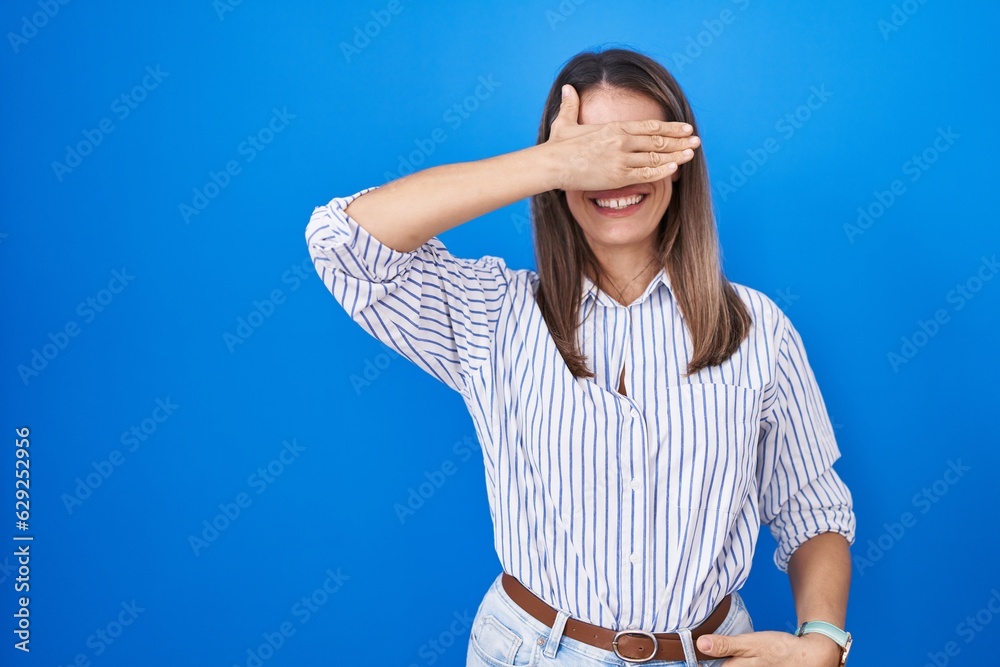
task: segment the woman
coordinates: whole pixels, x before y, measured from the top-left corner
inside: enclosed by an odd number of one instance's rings
[[[559,73],[548,96],[536,146],[478,161],[434,167],[317,207],[305,233],[317,271],[336,299],[361,326],[464,396],[483,450],[496,551],[504,568],[480,604],[468,646],[469,665],[699,664],[758,665],[831,666],[840,664],[850,640],[843,635],[855,521],[849,491],[831,467],[840,454],[799,334],[778,307],[759,291],[727,281],[721,271],[707,173],[692,112],[679,86],[660,64],[632,50],[578,53]],[[437,238],[444,230],[530,196],[538,271],[509,269],[499,257],[456,259]],[[815,622],[793,633],[756,632],[738,591],[748,576],[760,524],[768,524],[778,543],[774,562],[790,576],[799,622]]]

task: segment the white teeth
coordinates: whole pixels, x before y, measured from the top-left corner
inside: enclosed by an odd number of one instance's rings
[[[646,195],[637,194],[621,198],[603,199],[598,199],[594,200],[599,207],[614,209],[619,210],[631,205],[639,203]]]

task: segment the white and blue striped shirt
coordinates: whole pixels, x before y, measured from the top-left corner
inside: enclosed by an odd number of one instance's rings
[[[436,236],[411,252],[397,251],[378,241],[343,210],[367,189],[314,209],[305,234],[317,273],[348,314],[365,330],[461,394],[471,414],[482,449],[495,545],[502,567],[545,601],[579,619],[608,628],[669,632],[701,623],[728,592],[740,589],[748,575],[761,523],[768,525],[778,544],[774,561],[783,571],[793,550],[811,536],[833,530],[854,541],[855,523],[851,494],[831,466],[840,455],[831,424],[797,330],[777,306],[761,292],[733,284],[753,316],[751,333],[729,360],[685,378],[692,343],[665,270],[661,270],[638,299],[626,308],[585,278],[578,339],[596,378],[575,378],[564,363],[536,304],[537,272],[509,269],[502,258],[456,259]],[[623,367],[626,396],[616,391]]]

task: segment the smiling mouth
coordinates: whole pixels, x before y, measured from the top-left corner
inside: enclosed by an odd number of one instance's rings
[[[598,199],[592,199],[600,208],[608,208],[616,210],[621,210],[631,205],[640,203],[645,197],[645,195],[637,194],[618,198]]]
[[[610,198],[591,198],[591,200],[600,213],[606,214],[617,213],[630,213],[638,208],[647,197],[645,194],[633,194],[620,197]]]

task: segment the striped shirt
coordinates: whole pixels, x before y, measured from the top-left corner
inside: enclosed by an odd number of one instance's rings
[[[397,251],[377,240],[343,210],[371,187],[314,209],[305,236],[317,272],[332,295],[362,328],[462,395],[472,418],[482,450],[495,547],[503,568],[549,604],[587,622],[610,628],[669,632],[701,623],[729,591],[739,590],[748,576],[761,524],[768,525],[778,544],[773,561],[784,571],[791,553],[809,537],[832,530],[854,541],[855,523],[851,494],[831,466],[840,454],[825,406],[798,333],[784,313],[764,294],[736,283],[734,287],[753,315],[751,333],[729,360],[684,377],[693,346],[666,271],[662,270],[629,307],[612,299],[584,276],[578,340],[596,378],[574,378],[560,355],[536,303],[537,272],[509,269],[501,257],[456,258],[436,236],[412,252]],[[623,368],[626,393],[617,391]]]

